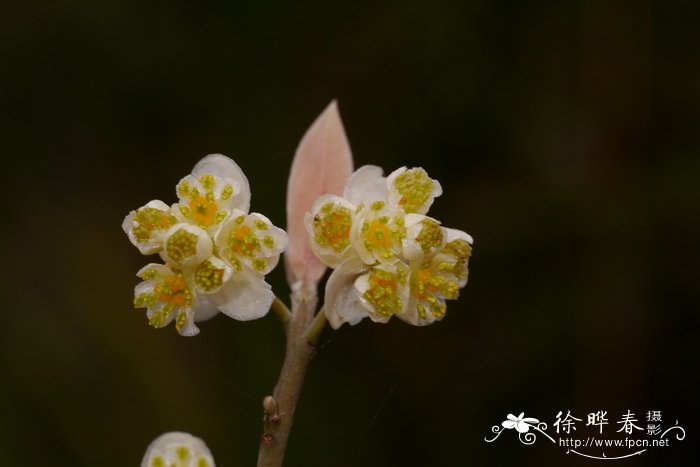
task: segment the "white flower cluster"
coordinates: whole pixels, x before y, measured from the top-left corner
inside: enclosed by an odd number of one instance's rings
[[[324,310],[331,325],[336,329],[346,322],[355,324],[365,317],[384,324],[394,315],[413,325],[426,325],[442,318],[446,310],[445,300],[457,298],[460,288],[466,284],[472,239],[466,232],[442,227],[438,221],[425,215],[436,197],[443,193],[439,182],[430,178],[422,168],[400,168],[384,178],[382,168],[375,166],[363,166],[349,178],[343,197],[328,194],[317,199],[305,220],[314,253],[326,265],[335,269],[329,278],[326,288]]]
[[[138,308],[146,308],[150,325],[160,328],[174,320],[177,331],[182,335],[192,336],[200,332],[194,322],[210,318],[219,311],[239,320],[250,320],[264,316],[269,310],[275,296],[263,277],[277,265],[281,252],[287,247],[287,234],[272,224],[269,219],[259,213],[249,213],[250,195],[248,180],[235,162],[219,153],[201,159],[192,172],[178,183],[176,190],[179,202],[170,206],[156,199],[126,216],[122,226],[132,243],[144,254],[159,254],[165,264],[150,263],[136,274],[144,281],[136,285],[134,305]]]

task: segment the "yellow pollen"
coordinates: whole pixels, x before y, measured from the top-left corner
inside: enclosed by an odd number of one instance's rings
[[[157,303],[157,298],[155,294],[151,293],[142,293],[135,297],[134,302],[134,308],[153,308]]]
[[[466,280],[468,275],[467,262],[471,255],[472,247],[466,240],[461,239],[457,239],[450,242],[445,246],[444,250],[447,254],[455,257],[456,261],[452,269],[453,274],[460,280]]]
[[[434,183],[423,169],[419,168],[407,170],[397,177],[395,181],[395,185],[397,190],[401,196],[399,203],[407,213],[417,212],[422,208],[429,199],[433,189]]]
[[[222,190],[220,196],[221,200],[226,200],[230,198],[232,196],[233,192],[233,188],[230,184],[226,184]]]
[[[157,300],[159,302],[171,305],[179,308],[192,305],[192,296],[186,285],[183,274],[175,273],[177,274],[168,275],[163,278],[162,282],[159,282],[154,288],[154,293]]]
[[[231,253],[237,255],[241,255],[249,257],[253,257],[258,252],[260,252],[261,248],[260,241],[249,226],[245,225],[243,225],[233,230],[230,234],[228,240],[228,245]]]
[[[442,273],[450,273],[451,271],[444,271],[441,267],[443,263],[434,265],[427,261],[418,269],[413,272],[410,281],[410,288],[411,294],[417,301],[416,309],[419,315],[422,319],[426,319],[428,310],[436,318],[440,318],[445,314],[446,307],[442,299],[456,299],[459,294],[459,286],[456,282],[445,277]]]
[[[267,265],[267,261],[263,258],[259,258],[253,261],[253,266],[255,270],[259,272],[263,272],[266,269]]]
[[[148,207],[137,210],[133,220],[137,226],[133,231],[134,235],[139,242],[143,242],[149,240],[153,231],[157,230],[166,229],[175,224],[177,220],[168,212],[153,208]]]
[[[197,235],[189,232],[182,227],[169,237],[166,244],[166,248],[169,256],[175,261],[179,262],[186,258],[197,255],[197,243],[198,239]]]
[[[472,249],[470,244],[465,240],[461,239],[457,239],[448,243],[445,247],[445,251],[449,254],[453,255],[461,259],[467,259],[471,254]]]
[[[175,326],[177,331],[181,331],[186,321],[187,316],[183,309],[178,314],[176,318]]]
[[[424,253],[426,254],[433,248],[437,248],[442,244],[443,238],[442,230],[437,222],[429,219],[426,219],[421,222],[422,226],[421,230],[416,239]]]
[[[384,316],[390,316],[401,311],[403,303],[398,293],[399,285],[401,281],[401,277],[390,272],[379,269],[375,269],[370,273],[369,280],[369,286],[367,290],[363,295],[364,299],[371,304],[375,311]]]
[[[215,218],[215,223],[219,223],[224,220],[227,216],[227,212],[222,210],[222,211],[217,212]]]
[[[176,190],[178,195],[182,198],[189,196],[190,190],[191,188],[189,182],[185,180],[182,180],[177,186]]]
[[[379,211],[385,206],[385,202],[381,201],[374,201],[370,206],[370,208],[374,211]]]
[[[209,292],[220,288],[223,283],[224,270],[216,268],[211,262],[207,260],[202,263],[195,271],[195,284],[202,290]]]
[[[426,311],[425,307],[421,304],[419,302],[416,307],[417,310],[420,318],[422,319],[426,319],[427,317]]]
[[[157,271],[154,269],[147,269],[141,273],[140,277],[146,280],[150,280],[154,279],[157,275]]]
[[[216,182],[215,177],[210,174],[204,174],[199,177],[199,181],[202,186],[208,191],[212,190]]]
[[[184,205],[179,205],[179,209],[183,216],[187,218],[191,218],[192,214],[192,212],[190,208],[188,206]]]
[[[166,322],[175,308],[169,304],[164,306],[158,311],[153,314],[149,319],[149,324],[156,328],[160,328],[165,326]]]
[[[188,460],[190,456],[190,452],[188,448],[185,446],[178,446],[176,449],[175,453],[177,457],[180,461],[184,461]]]
[[[160,456],[156,456],[152,459],[151,463],[151,467],[165,467],[165,464],[163,458]]]
[[[349,235],[352,223],[351,210],[341,206],[336,206],[332,203],[327,203],[321,208],[321,212],[314,217],[313,224],[314,235],[317,243],[322,246],[328,246],[339,253],[345,250],[349,245]]]

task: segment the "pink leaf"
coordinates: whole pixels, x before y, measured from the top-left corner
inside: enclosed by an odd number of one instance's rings
[[[285,255],[288,282],[292,285],[298,282],[308,282],[316,284],[323,274],[326,268],[315,256],[311,249],[309,237],[304,224],[304,216],[317,198],[326,193],[342,195],[344,187],[353,169],[353,162],[350,148],[338,110],[335,99],[327,107],[306,132],[297,149],[292,165],[288,184],[287,201],[287,230],[289,238],[289,245]]]

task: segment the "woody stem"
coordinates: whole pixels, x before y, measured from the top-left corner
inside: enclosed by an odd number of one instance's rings
[[[264,405],[264,433],[261,439],[257,467],[281,467],[296,407],[308,365],[313,357],[315,350],[314,346],[307,341],[307,336],[312,326],[317,300],[315,284],[299,283],[294,289],[292,295],[292,311],[291,318],[284,324],[287,338],[286,352],[280,375],[272,396],[272,400],[266,399]]]

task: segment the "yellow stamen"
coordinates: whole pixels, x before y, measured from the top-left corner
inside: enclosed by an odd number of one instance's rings
[[[136,238],[139,242],[143,242],[149,240],[153,231],[157,230],[166,229],[170,227],[176,223],[176,219],[169,212],[160,210],[155,208],[146,207],[138,210],[133,219],[137,226],[133,231]]]
[[[335,252],[340,253],[346,249],[350,244],[349,235],[352,224],[351,211],[347,208],[341,206],[337,206],[332,203],[328,203],[321,207],[320,211],[314,218],[313,222],[314,238],[319,245],[331,247]]]
[[[211,262],[207,260],[202,263],[196,270],[194,279],[196,284],[201,290],[209,292],[219,289],[223,283],[224,270],[215,267]]]
[[[423,169],[419,168],[407,170],[397,177],[395,181],[395,185],[397,190],[401,196],[399,203],[407,213],[418,212],[425,204],[429,199],[434,187],[434,183]]]
[[[403,302],[399,294],[399,287],[405,283],[405,274],[401,271],[396,274],[380,269],[374,269],[370,274],[368,282],[369,286],[363,295],[364,299],[371,304],[375,311],[384,316],[391,316],[400,312],[403,306]]]
[[[253,257],[258,252],[260,252],[261,248],[260,241],[248,225],[241,225],[241,226],[231,231],[228,240],[229,251],[235,255],[241,255],[249,257]]]
[[[166,245],[168,255],[175,261],[179,262],[189,257],[195,256],[197,253],[197,247],[198,237],[195,233],[188,232],[185,228],[181,228],[168,238]]]
[[[424,254],[429,253],[432,248],[437,248],[442,244],[443,238],[443,234],[439,224],[431,219],[424,219],[421,223],[422,227],[420,232],[416,237],[416,241],[419,243]]]

